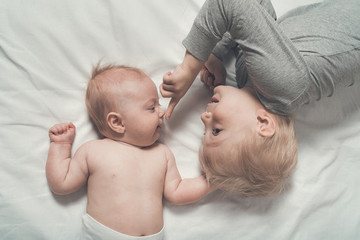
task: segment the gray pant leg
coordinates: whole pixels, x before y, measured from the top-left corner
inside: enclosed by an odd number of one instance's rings
[[[329,0],[323,2],[299,8],[291,11],[279,20],[279,24],[283,31],[287,35],[304,58],[312,75],[313,81],[317,86],[317,90],[314,94],[319,98],[323,96],[331,96],[337,87],[343,87],[350,86],[356,81],[360,81],[360,0]]]
[[[236,58],[235,67],[235,72],[237,84],[239,88],[240,88],[244,87],[246,83],[250,83],[248,81],[248,74],[245,61],[244,55],[240,47],[238,46],[232,49],[234,49],[234,53]],[[260,4],[268,13],[274,20],[277,20],[277,16],[272,4],[270,0],[260,0],[259,2]]]

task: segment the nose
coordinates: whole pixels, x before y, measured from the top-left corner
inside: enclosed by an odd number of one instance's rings
[[[205,138],[205,136],[208,135],[211,128],[211,123],[212,113],[210,112],[205,112],[201,114],[201,119],[205,127],[204,136],[204,140]]]
[[[159,106],[159,111],[158,111],[160,119],[161,117],[162,119],[165,113],[165,111],[161,108]]]
[[[217,91],[219,91],[223,88],[227,86],[221,85],[217,86],[216,86],[213,91],[215,93]]]
[[[201,119],[205,126],[206,127],[209,123],[212,116],[212,113],[210,112],[205,112],[201,114]]]

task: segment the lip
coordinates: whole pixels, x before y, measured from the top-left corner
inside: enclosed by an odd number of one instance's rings
[[[216,98],[214,94],[211,98],[210,102],[208,102],[207,106],[211,106],[210,105],[218,103],[219,101],[217,97]]]
[[[155,134],[160,134],[161,132],[161,127],[162,126],[158,125],[155,130]]]
[[[157,130],[160,130],[162,128],[163,122],[164,121],[160,120],[158,126],[157,125]]]

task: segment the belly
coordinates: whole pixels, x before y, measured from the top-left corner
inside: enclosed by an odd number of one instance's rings
[[[144,191],[140,192],[136,191],[125,191],[119,194],[111,193],[92,194],[88,191],[88,196],[87,213],[99,222],[112,229],[121,233],[133,236],[143,236],[157,233],[163,228],[163,216],[162,193],[153,193],[157,191],[152,190],[148,192]]]

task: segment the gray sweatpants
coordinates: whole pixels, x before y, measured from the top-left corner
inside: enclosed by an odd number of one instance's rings
[[[261,101],[269,110],[282,115],[292,114],[301,105],[314,99],[319,99],[323,96],[331,96],[336,87],[352,85],[356,81],[360,81],[360,0],[330,0],[296,9],[285,15],[277,22],[260,3],[269,1],[241,0],[208,0],[201,9],[190,32],[183,42],[188,51],[201,60],[206,61],[212,50],[225,33],[237,44],[241,51],[236,66],[237,81],[239,86],[243,86],[246,80],[251,81]]]

